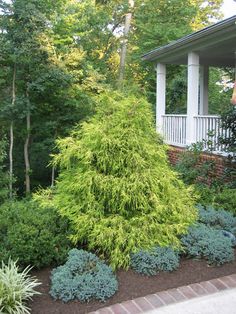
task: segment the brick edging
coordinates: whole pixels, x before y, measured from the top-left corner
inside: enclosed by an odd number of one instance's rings
[[[230,275],[211,280],[198,283],[191,284],[168,290],[159,292],[142,297],[120,303],[115,304],[110,306],[99,309],[96,311],[88,313],[90,314],[134,314],[143,313],[163,306],[187,300],[198,297],[215,293],[227,289],[236,288],[236,274]]]

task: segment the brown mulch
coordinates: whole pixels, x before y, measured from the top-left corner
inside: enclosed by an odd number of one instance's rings
[[[119,291],[114,296],[104,303],[94,301],[87,303],[81,303],[77,301],[73,301],[66,304],[60,301],[54,301],[48,293],[50,286],[50,273],[51,269],[46,269],[39,271],[33,273],[42,283],[39,289],[42,295],[34,297],[33,301],[29,305],[32,310],[32,314],[85,314],[103,307],[118,303],[124,301],[169,289],[198,282],[212,279],[231,274],[236,273],[236,261],[225,264],[219,267],[209,267],[205,261],[182,259],[180,266],[176,271],[169,273],[162,272],[155,276],[149,277],[138,274],[131,270],[127,271],[118,271],[117,276],[119,283]]]

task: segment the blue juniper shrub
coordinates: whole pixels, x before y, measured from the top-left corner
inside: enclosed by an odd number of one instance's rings
[[[172,271],[178,268],[179,264],[179,256],[177,252],[172,249],[168,247],[156,247],[149,251],[144,251],[142,250],[137,253],[132,254],[131,259],[131,267],[137,272],[146,275],[156,275],[158,272],[163,271]]]
[[[223,235],[231,240],[232,246],[236,246],[236,238],[234,234],[225,230],[222,230],[222,233]]]
[[[220,265],[234,260],[234,251],[232,247],[231,239],[223,235],[222,230],[218,230],[206,225],[202,224],[198,224],[189,228],[189,233],[182,237],[182,244],[185,251],[188,256],[192,257],[201,258],[205,258],[209,264],[216,265]]]
[[[83,250],[72,249],[68,254],[68,261],[62,266],[58,267],[52,271],[51,282],[51,288],[50,293],[53,298],[62,300],[63,302],[67,302],[71,300],[77,299],[82,302],[88,301],[92,299],[103,301],[112,296],[118,289],[118,282],[111,268],[108,266],[95,255]]]
[[[200,222],[206,225],[211,226],[218,229],[222,229],[233,233],[236,229],[236,217],[231,213],[222,209],[215,209],[211,206],[209,206],[203,207],[202,205],[198,205],[199,222]]]

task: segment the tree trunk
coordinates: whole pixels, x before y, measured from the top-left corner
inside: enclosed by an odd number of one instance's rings
[[[11,121],[10,124],[10,139],[9,156],[9,194],[11,200],[13,196],[13,153],[14,135],[14,130],[13,121]]]
[[[25,169],[25,178],[26,192],[26,196],[30,194],[30,169],[29,152],[29,148],[30,134],[31,122],[30,107],[30,103],[28,89],[26,93],[27,101],[27,112],[26,119],[27,129],[27,133],[24,146],[24,151]]]
[[[120,62],[119,72],[118,85],[119,88],[122,88],[125,72],[125,66],[127,51],[128,34],[129,34],[132,17],[132,12],[128,12],[125,17],[124,33],[123,38],[121,43]],[[131,11],[134,7],[134,0],[129,0],[129,11]]]
[[[52,189],[55,185],[55,172],[56,168],[54,164],[52,164],[51,179],[51,187]],[[58,133],[56,128],[54,135],[54,141],[56,140]]]
[[[14,136],[14,128],[13,119],[10,123],[10,138],[9,157],[9,194],[11,200],[13,196],[13,154]],[[16,94],[15,84],[16,78],[16,64],[14,64],[13,72],[12,87],[12,106],[13,108],[15,104]]]
[[[53,188],[54,187],[55,177],[55,167],[53,164],[52,168],[51,177],[51,187]]]

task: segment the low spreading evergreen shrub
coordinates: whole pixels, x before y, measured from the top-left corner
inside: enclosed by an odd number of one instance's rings
[[[208,206],[204,207],[200,205],[198,205],[199,214],[198,217],[199,222],[200,222],[206,225],[211,226],[218,229],[222,229],[230,232],[234,232],[236,229],[236,217],[233,216],[233,214],[222,209],[217,210],[211,206]]]
[[[202,224],[198,224],[198,225],[190,227],[188,234],[182,237],[182,244],[185,251],[189,256],[197,258],[205,258],[208,262],[210,264],[216,265],[220,265],[234,260],[234,251],[232,247],[231,240],[223,235],[221,230],[218,230],[208,226]]]
[[[215,193],[214,202],[217,207],[220,207],[232,213],[236,216],[236,188],[224,188],[221,192],[217,193]]]
[[[60,266],[52,271],[51,281],[52,283],[50,293],[53,298],[63,300],[61,301],[67,302],[71,300],[77,299],[82,302],[88,301],[94,299],[104,301],[115,293],[118,288],[118,283],[114,274],[113,273],[111,268],[105,264],[94,254],[82,250],[72,249],[69,253],[67,262],[62,266]]]
[[[232,213],[236,216],[236,189],[226,187],[222,187],[221,185],[209,187],[205,185],[201,184],[203,185],[195,185],[195,188],[196,192],[199,196],[199,203],[200,203],[206,206],[206,205],[210,205],[217,209],[223,209]]]
[[[70,220],[73,230],[71,238],[75,244],[80,243],[86,244],[89,250],[94,250],[107,259],[113,268],[124,267],[129,267],[131,254],[143,249],[149,249],[155,246],[179,246],[179,238],[196,219],[196,211],[194,207],[194,198],[191,189],[186,187],[175,172],[171,169],[167,159],[166,148],[160,136],[156,134],[150,105],[144,99],[113,93],[100,95],[97,101],[96,113],[89,121],[85,122],[73,131],[70,137],[57,141],[60,154],[55,156],[54,161],[60,168],[60,174],[57,182],[54,202],[61,215],[65,216]]]
[[[131,258],[131,266],[136,272],[147,275],[155,275],[159,272],[162,271],[172,271],[178,268],[179,264],[179,256],[177,252],[170,248],[166,247],[157,247],[149,251],[141,251],[132,255]]]
[[[69,240],[67,239],[68,233],[68,224],[66,220],[60,217],[56,211],[52,208],[48,208],[39,206],[38,202],[32,201],[16,201],[14,202],[7,202],[0,207],[0,260],[7,261],[9,257],[15,260],[17,259],[19,264],[23,266],[31,265],[39,268],[64,262],[68,251],[71,247]]]
[[[30,314],[30,309],[26,306],[27,301],[31,299],[32,296],[40,293],[34,290],[40,284],[37,279],[29,276],[30,267],[28,267],[21,272],[20,272],[16,263],[9,259],[8,264],[2,263],[2,267],[0,269],[0,313],[5,314]]]

